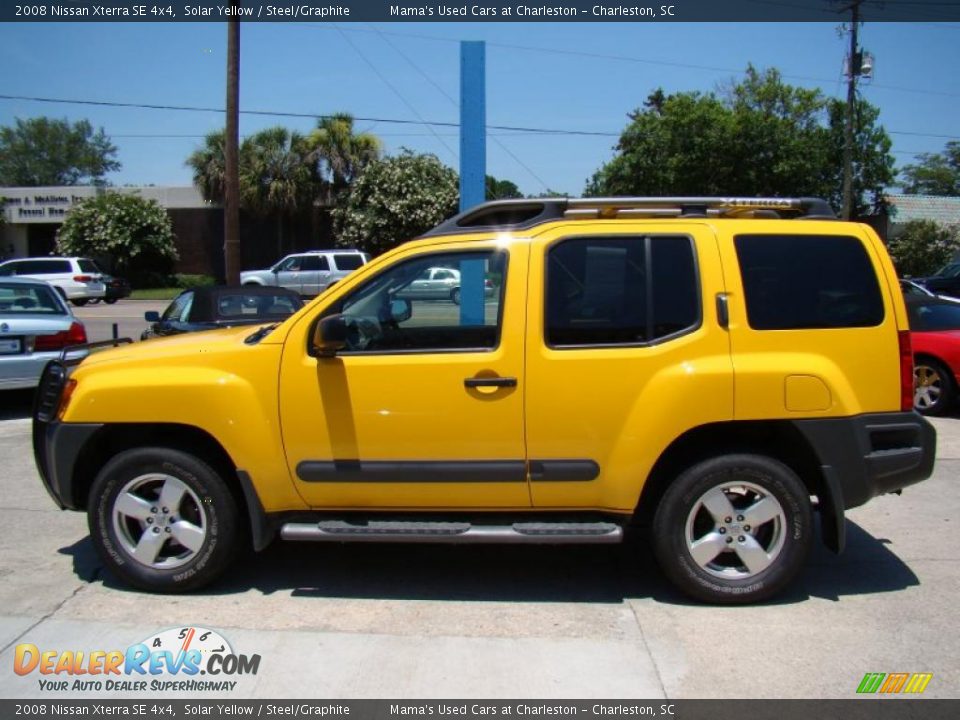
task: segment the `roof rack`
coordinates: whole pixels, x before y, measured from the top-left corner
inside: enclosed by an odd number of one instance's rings
[[[578,198],[561,197],[557,198],[496,200],[484,203],[446,220],[422,236],[427,237],[472,231],[525,230],[547,222],[562,219],[605,219],[631,217],[736,218],[780,218],[818,220],[836,220],[835,213],[826,201],[816,198],[696,197],[630,197]]]

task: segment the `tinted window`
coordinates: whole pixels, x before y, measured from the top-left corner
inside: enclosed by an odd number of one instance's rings
[[[213,320],[221,319],[226,320],[233,320],[240,319],[253,321],[262,316],[268,316],[272,319],[289,315],[303,306],[299,296],[293,296],[283,293],[248,293],[238,290],[237,292],[223,293],[215,296],[217,318],[202,318]]]
[[[97,265],[95,261],[87,259],[79,259],[77,262],[80,271],[84,273],[97,274],[102,274],[103,272]]]
[[[20,263],[13,262],[0,265],[0,277],[10,276],[14,275],[19,264]]]
[[[960,330],[960,304],[946,303],[942,304],[936,303],[926,304],[908,303],[908,311],[910,323],[910,329],[914,331],[937,331]]]
[[[744,286],[749,324],[753,329],[766,330],[865,327],[881,324],[884,316],[884,307],[875,273],[865,249],[857,238],[846,236],[806,235],[740,235],[734,239]]]
[[[51,315],[67,315],[67,310],[56,296],[52,288],[35,285],[4,284],[0,282],[0,313],[7,315],[15,315],[19,313],[39,313]]]
[[[352,293],[330,310],[327,314],[342,313],[349,327],[347,352],[419,352],[494,349],[499,342],[500,312],[505,284],[495,288],[488,278],[492,276],[501,277],[506,270],[507,253],[490,251],[423,255],[390,267]],[[422,287],[422,278],[425,271],[438,265],[458,269],[463,274],[476,271],[484,278],[479,284],[458,288],[455,295],[449,287],[441,293],[434,293]],[[463,301],[470,307],[482,306],[480,317],[464,317]],[[409,306],[409,317],[404,311]]]
[[[360,267],[364,264],[364,260],[362,256],[358,254],[337,254],[333,256],[335,264],[338,270],[345,271],[354,270]]]
[[[69,260],[29,260],[27,261],[22,261],[16,271],[17,275],[65,274],[69,274],[73,271]]]
[[[315,255],[303,256],[301,259],[300,269],[303,271],[324,271],[329,270],[329,265],[326,257]]]
[[[546,341],[550,346],[563,346],[639,344],[655,341],[697,326],[699,322],[699,293],[692,244],[688,237],[639,237],[635,238],[579,238],[564,241],[550,248],[547,261],[546,312]]]

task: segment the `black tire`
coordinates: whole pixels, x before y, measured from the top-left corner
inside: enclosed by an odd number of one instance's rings
[[[109,305],[115,304],[117,302],[118,298],[104,298],[104,302]]]
[[[79,298],[75,299],[70,300],[75,306],[80,307],[85,306],[88,302],[88,298]]]
[[[957,397],[957,389],[953,374],[939,361],[929,357],[920,357],[915,359],[914,366],[914,406],[917,411],[925,415],[938,416],[945,414],[953,407]]]
[[[664,572],[679,589],[693,598],[711,603],[730,604],[757,602],[777,594],[796,577],[803,566],[811,543],[813,524],[808,490],[796,474],[784,464],[765,455],[733,454],[703,461],[686,470],[668,487],[657,508],[652,528],[655,554]],[[755,508],[753,503],[773,497],[780,513],[775,518],[751,528],[737,511]],[[706,497],[715,498],[719,491],[734,509],[729,518],[716,519],[703,502]],[[721,549],[711,561],[699,562],[693,557],[691,538]],[[764,551],[762,562],[770,562],[755,572],[739,554],[758,547]],[[742,483],[746,492],[735,490]]]
[[[187,453],[168,448],[149,447],[125,451],[112,458],[98,474],[91,489],[88,513],[90,535],[102,559],[113,572],[135,587],[152,592],[167,593],[186,592],[209,584],[223,572],[240,549],[241,532],[237,501],[218,473],[204,461]],[[117,502],[122,493],[127,500],[132,495],[159,511],[142,521],[121,513]],[[171,479],[173,488],[182,486],[186,488],[178,507],[168,508],[169,514],[163,516],[159,493]],[[138,550],[151,531],[160,539],[154,562],[148,563],[137,559],[130,549],[135,543]],[[187,529],[198,546],[192,549],[178,543],[179,531]],[[165,477],[162,487],[151,484],[150,475]],[[202,541],[195,533],[202,528]]]
[[[461,292],[460,288],[454,288],[451,292],[451,301],[456,305],[460,305],[461,301]]]

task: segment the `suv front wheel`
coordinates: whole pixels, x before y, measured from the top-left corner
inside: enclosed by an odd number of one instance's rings
[[[238,547],[238,511],[235,499],[218,473],[199,458],[174,449],[155,447],[130,450],[120,453],[108,462],[97,476],[91,489],[88,516],[91,537],[100,555],[111,570],[136,587],[153,592],[180,592],[200,587],[214,580],[227,566]]]
[[[683,472],[667,489],[656,511],[653,526],[653,542],[658,561],[666,575],[683,591],[696,599],[718,603],[744,603],[760,601],[775,594],[792,581],[802,567],[809,549],[812,532],[812,515],[808,491],[797,475],[785,465],[769,457],[749,454],[736,454],[713,458],[699,463]]]

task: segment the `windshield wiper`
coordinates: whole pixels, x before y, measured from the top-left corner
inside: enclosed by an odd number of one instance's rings
[[[279,323],[273,323],[260,328],[246,338],[245,339],[245,344],[257,344],[268,334],[281,324]]]

